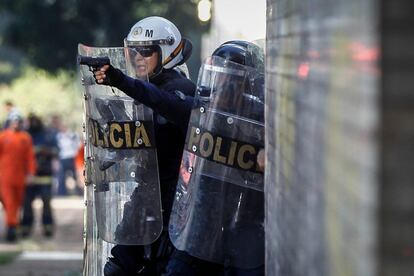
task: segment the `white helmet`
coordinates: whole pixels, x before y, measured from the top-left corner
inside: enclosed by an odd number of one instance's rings
[[[177,27],[170,21],[164,18],[156,16],[151,16],[138,21],[131,29],[125,40],[125,45],[128,47],[137,47],[157,45],[160,49],[160,69],[162,68],[170,69],[177,65],[184,63],[191,53],[191,44],[188,40],[183,39]]]

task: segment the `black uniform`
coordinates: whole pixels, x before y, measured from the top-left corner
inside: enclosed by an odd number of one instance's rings
[[[187,127],[196,88],[195,84],[175,69],[165,69],[159,74],[146,82],[131,78],[123,74],[117,69],[112,67],[106,72],[111,85],[116,87],[137,101],[151,108],[154,112],[154,126],[157,150],[163,214],[164,229],[168,229],[168,221],[172,206],[185,139]],[[164,259],[167,263],[169,254],[173,249],[168,237],[168,233],[164,231],[158,240],[150,246],[130,246],[118,245],[113,248],[111,252],[113,256],[105,268],[105,275],[123,275],[119,271],[114,274],[110,271],[116,271],[119,267],[124,271],[124,275],[136,275],[138,271],[142,270],[140,275],[155,275],[159,273],[154,259]]]

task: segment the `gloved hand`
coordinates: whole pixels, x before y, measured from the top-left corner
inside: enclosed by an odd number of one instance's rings
[[[97,84],[108,85],[116,87],[121,81],[124,75],[120,69],[115,68],[111,65],[105,65],[98,69],[98,70],[94,71],[94,77]]]

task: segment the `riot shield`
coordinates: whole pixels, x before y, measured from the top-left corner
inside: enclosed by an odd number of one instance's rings
[[[162,230],[161,201],[153,123],[152,110],[132,99],[116,88],[104,85],[97,85],[90,69],[86,66],[79,66],[85,90],[84,98],[86,133],[87,169],[90,175],[89,183],[93,184],[98,235],[105,241],[113,244],[136,245],[150,244],[157,239]],[[147,75],[144,60],[135,50],[121,47],[117,48],[98,48],[79,45],[78,52],[80,56],[93,57],[108,57],[113,66],[119,68],[126,74],[135,78],[146,79]]]
[[[264,258],[264,226],[263,175],[257,164],[256,158],[259,151],[264,148],[264,108],[263,71],[227,61],[219,57],[210,57],[201,67],[198,80],[195,104],[191,114],[172,214],[170,218],[169,231],[172,242],[179,249],[204,260],[241,268],[254,268],[262,265]]]

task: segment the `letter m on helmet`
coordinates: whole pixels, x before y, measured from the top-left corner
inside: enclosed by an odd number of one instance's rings
[[[145,33],[145,37],[153,37],[153,30],[146,29]]]

